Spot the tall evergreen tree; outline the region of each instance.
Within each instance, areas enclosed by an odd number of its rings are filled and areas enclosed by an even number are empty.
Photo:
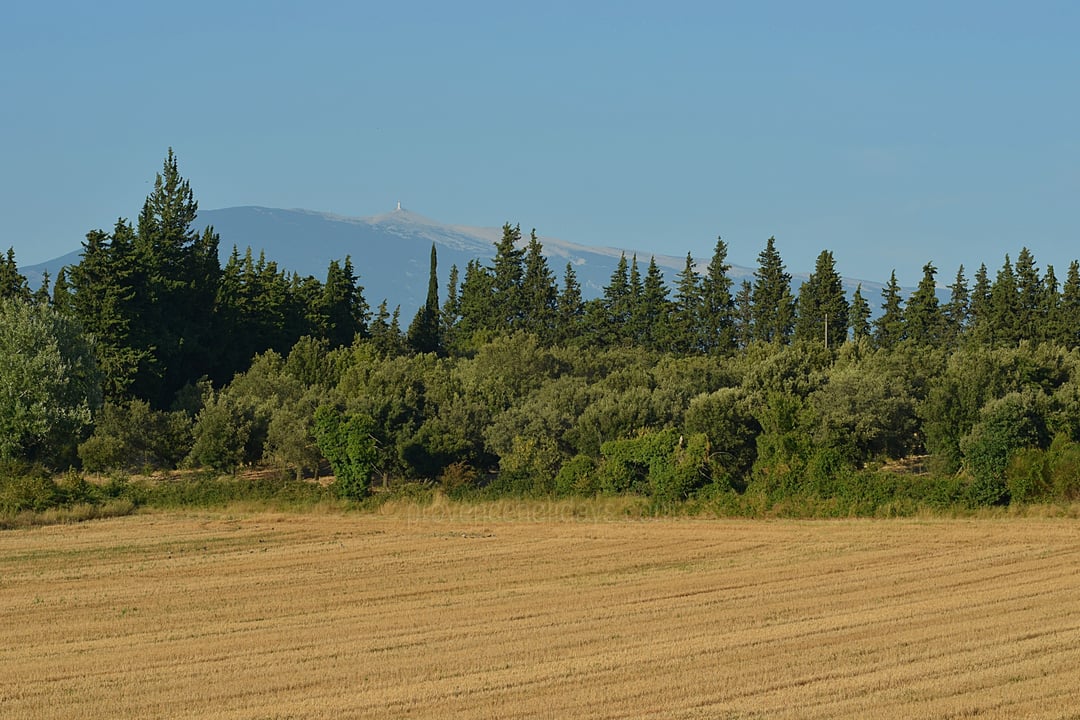
[[[746,347],[754,340],[753,315],[753,289],[750,280],[743,280],[740,284],[739,290],[734,300],[734,334],[736,346],[741,349]]]
[[[1059,320],[1056,324],[1055,340],[1070,349],[1077,347],[1080,343],[1080,262],[1074,260],[1070,262],[1062,289],[1059,310]]]
[[[719,236],[712,257],[701,282],[701,300],[699,326],[702,332],[702,347],[706,352],[724,354],[732,352],[736,347],[735,330],[735,304],[731,293],[732,281],[729,275],[732,266],[727,262],[728,246]]]
[[[995,344],[1015,345],[1021,338],[1021,324],[1020,299],[1014,269],[1007,254],[1005,260],[990,291],[989,314],[989,322],[991,330],[991,342]]]
[[[554,341],[557,319],[557,299],[558,292],[554,276],[550,270],[534,228],[531,233],[524,260],[524,271],[521,288],[523,328],[537,335],[545,344]]]
[[[754,339],[766,342],[775,342],[786,343],[790,339],[795,319],[795,301],[790,288],[791,276],[787,272],[780,255],[775,246],[775,237],[769,237],[765,248],[759,255],[752,296],[753,310],[753,327]]]
[[[919,345],[936,346],[941,342],[943,334],[943,321],[936,293],[936,269],[932,263],[926,263],[923,268],[923,276],[916,290],[909,298],[904,316],[905,325],[904,336]]]
[[[817,259],[814,271],[800,289],[797,302],[797,316],[794,333],[796,339],[819,343],[829,340],[828,345],[839,345],[847,338],[849,306],[842,284],[842,280],[836,270],[833,254],[827,250],[821,252]]]
[[[563,288],[558,298],[557,306],[558,314],[556,340],[561,343],[565,343],[579,337],[582,331],[582,323],[585,311],[580,285],[571,262],[567,262],[564,272]]]
[[[994,331],[992,321],[990,305],[991,286],[985,262],[976,271],[970,295],[968,331],[967,335],[974,344],[989,345],[993,343]]]
[[[111,235],[97,229],[86,234],[80,262],[71,268],[72,306],[76,317],[87,332],[95,338],[94,350],[97,366],[103,375],[103,393],[106,400],[126,399],[141,368],[144,373],[156,363],[146,345],[133,337],[132,322],[139,312],[143,301],[136,293],[138,272],[132,246],[133,230],[124,220],[118,220]]]
[[[702,335],[700,326],[702,299],[701,278],[696,269],[696,264],[691,254],[687,253],[686,260],[683,269],[676,275],[676,286],[670,328],[670,340],[671,350],[678,353],[695,353],[702,351]]]
[[[0,299],[7,299],[12,298],[26,301],[30,301],[31,293],[26,277],[19,272],[15,258],[14,248],[9,248],[5,257],[0,256]]]
[[[853,294],[850,310],[851,340],[856,341],[871,337],[872,327],[870,320],[872,313],[868,302],[862,294],[861,282]]]
[[[878,347],[889,349],[893,348],[904,339],[904,314],[900,289],[894,270],[887,285],[882,292],[882,315],[878,317],[874,323],[874,338]]]
[[[137,314],[131,317],[131,335],[136,347],[151,352],[154,363],[140,367],[132,387],[135,394],[160,407],[169,406],[176,391],[207,373],[214,363],[213,355],[219,348],[213,313],[220,273],[218,258],[218,237],[209,226],[201,233],[193,228],[199,209],[189,182],[180,175],[176,157],[170,147],[161,172],[157,174],[152,192],[147,196],[139,216],[132,244],[137,272],[134,276],[140,306]]]
[[[967,282],[964,272],[964,266],[960,264],[953,284],[949,285],[950,293],[950,298],[942,310],[942,337],[944,344],[954,348],[968,326],[969,294]]]
[[[523,313],[521,291],[521,286],[524,274],[524,262],[525,250],[519,247],[521,240],[520,225],[511,226],[507,222],[503,227],[503,236],[496,245],[496,252],[491,270],[492,279],[491,292],[491,308],[493,315],[485,327],[501,332],[514,329],[520,326]]]
[[[464,341],[477,332],[495,328],[498,323],[493,294],[494,279],[491,272],[480,265],[479,261],[474,259],[468,262],[460,289],[460,316],[458,332],[456,334],[459,341]]]
[[[671,316],[671,303],[668,298],[668,290],[664,283],[663,276],[654,258],[652,256],[644,279],[640,301],[637,305],[637,320],[636,325],[639,329],[638,342],[649,349],[666,351],[670,343],[669,321]]]
[[[358,334],[362,337],[367,336],[368,307],[364,298],[352,265],[350,256],[346,256],[344,262],[339,264],[336,260],[330,262],[319,306],[319,311],[325,319],[325,328],[324,335],[330,343],[331,348],[350,345]]]
[[[1042,341],[1056,342],[1056,338],[1061,321],[1061,293],[1053,265],[1048,264],[1044,273],[1042,285],[1043,285],[1038,307],[1036,311],[1035,340]]]
[[[442,336],[444,340],[444,344],[448,347],[453,345],[453,339],[460,317],[460,299],[458,294],[459,278],[458,266],[454,264],[450,269],[447,287],[447,297],[442,307],[440,316]]]
[[[437,272],[437,251],[434,242],[430,250],[429,271],[429,281],[425,304],[418,311],[407,332],[407,342],[414,351],[420,353],[437,353],[442,351],[441,332],[439,313],[438,279]]]

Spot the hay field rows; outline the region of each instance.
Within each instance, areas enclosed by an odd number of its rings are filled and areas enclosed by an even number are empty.
[[[0,718],[717,718],[1080,717],[1080,524],[1064,519],[851,521],[629,521],[450,519],[398,516],[159,514],[0,533]]]

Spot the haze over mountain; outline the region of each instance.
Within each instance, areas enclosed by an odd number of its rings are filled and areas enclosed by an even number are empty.
[[[364,288],[364,296],[373,308],[386,298],[390,309],[399,304],[406,319],[424,302],[427,288],[430,249],[433,242],[437,248],[440,295],[444,297],[451,265],[457,265],[463,277],[466,264],[474,258],[488,264],[502,235],[501,227],[471,227],[445,224],[400,207],[384,214],[359,218],[306,210],[245,206],[200,211],[196,227],[213,226],[220,236],[220,253],[223,266],[235,246],[242,256],[248,246],[285,270],[324,279],[329,261],[349,256]],[[677,274],[685,267],[685,256],[656,255],[640,250],[589,246],[539,235],[551,269],[561,286],[567,262],[573,265],[585,298],[600,296],[624,251],[629,259],[636,254],[642,273],[653,256],[673,293]],[[80,261],[78,251],[23,269],[33,287],[39,286],[45,270],[54,278],[60,267]],[[734,282],[733,293],[743,278],[752,278],[754,269],[735,265],[729,273]],[[863,282],[864,294],[874,306],[882,284]],[[793,272],[793,292],[797,292],[806,272]],[[699,272],[704,272],[710,257],[695,257]],[[852,293],[858,281],[844,280],[847,290]],[[523,242],[528,240],[530,228],[522,227]]]

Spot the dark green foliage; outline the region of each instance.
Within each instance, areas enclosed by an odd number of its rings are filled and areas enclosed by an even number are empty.
[[[862,287],[860,283],[854,292],[849,313],[851,329],[850,340],[857,341],[871,337],[871,311],[868,303],[862,294]]]
[[[371,418],[358,413],[344,413],[334,406],[322,405],[316,410],[314,417],[315,436],[320,450],[335,472],[334,488],[340,497],[351,500],[360,500],[368,495],[377,457],[376,441],[372,433],[374,428]]]
[[[1008,500],[1008,488],[1005,471],[1014,452],[1026,448],[1045,449],[1050,443],[1045,417],[1047,410],[1046,397],[1030,389],[1025,392],[1013,392],[1001,398],[990,401],[981,411],[979,420],[968,435],[961,439],[960,448],[964,455],[964,465],[974,478],[974,500],[980,504],[998,504]]]
[[[13,299],[29,302],[31,298],[31,294],[26,277],[19,272],[15,258],[14,248],[9,248],[5,256],[0,256],[0,299],[4,300]]]
[[[701,334],[699,344],[703,351],[711,353],[728,354],[736,349],[736,307],[732,292],[732,281],[728,274],[732,268],[727,261],[728,246],[719,236],[712,257],[701,282],[701,298],[699,326]]]
[[[882,348],[889,349],[893,348],[905,338],[905,319],[899,284],[896,279],[895,271],[893,271],[885,288],[882,292],[882,313],[874,322],[874,339],[877,346]]]
[[[84,468],[93,472],[103,472],[112,470],[137,471],[176,468],[190,451],[193,442],[191,417],[184,411],[154,411],[146,401],[133,400],[123,403],[108,401],[96,419],[93,434],[79,446],[78,452]]]
[[[944,321],[936,295],[936,269],[931,262],[923,266],[923,276],[916,290],[909,299],[904,316],[904,328],[903,335],[915,344],[934,347],[940,345],[945,336]]]
[[[712,449],[710,459],[715,469],[733,486],[740,486],[756,459],[757,454],[756,439],[762,430],[760,424],[754,415],[750,397],[742,387],[727,387],[708,393],[703,393],[691,400],[685,414],[685,428],[688,433],[707,435]]]
[[[791,293],[790,283],[791,279],[775,246],[775,238],[769,237],[765,248],[759,255],[752,294],[752,338],[757,341],[786,343],[790,340],[796,316],[796,302]]]
[[[693,490],[711,481],[709,462],[710,447],[707,436],[699,433],[688,437],[673,429],[656,432],[646,432],[635,438],[605,442],[600,449],[604,459],[598,472],[601,491],[609,493],[633,492],[647,495],[665,501],[685,499]]]
[[[798,313],[794,333],[795,339],[835,346],[842,344],[847,337],[849,308],[840,277],[836,270],[832,253],[824,250],[817,258],[815,269],[800,289],[797,304]]]
[[[407,340],[409,345],[415,352],[428,353],[442,352],[442,345],[439,300],[438,296],[437,253],[434,242],[431,247],[428,290],[425,305],[419,309],[407,332]]]

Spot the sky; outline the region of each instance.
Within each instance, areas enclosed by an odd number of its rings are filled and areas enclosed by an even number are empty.
[[[16,2],[7,5],[0,29],[0,244],[24,266],[78,249],[87,231],[136,216],[170,146],[202,209],[256,205],[370,216],[402,206],[444,223],[496,227],[508,221],[567,241],[707,259],[719,235],[728,243],[730,262],[752,267],[770,235],[791,272],[810,272],[820,251],[831,250],[844,276],[883,282],[894,269],[901,284],[913,287],[930,261],[946,286],[963,263],[969,281],[981,262],[993,272],[1025,246],[1062,278],[1080,245],[1080,2],[902,2],[562,2],[227,2]]]

